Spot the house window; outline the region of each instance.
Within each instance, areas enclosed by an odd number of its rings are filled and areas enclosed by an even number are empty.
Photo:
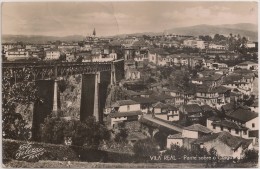
[[[252,128],[255,128],[255,123],[252,123]]]
[[[228,131],[231,132],[231,128],[228,128]]]
[[[216,125],[213,125],[213,129],[216,129]]]
[[[245,129],[243,132],[244,135],[247,135],[247,131]]]
[[[239,130],[237,129],[235,130],[236,134],[239,134]]]
[[[223,131],[223,126],[221,126],[221,131]]]
[[[127,105],[127,111],[130,111],[130,107],[131,106]]]

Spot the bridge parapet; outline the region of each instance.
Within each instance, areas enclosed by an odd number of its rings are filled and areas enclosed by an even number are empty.
[[[92,62],[84,63],[73,62],[55,63],[47,62],[19,63],[12,63],[7,62],[2,64],[3,77],[10,77],[10,81],[18,82],[22,80],[32,81],[37,80],[50,79],[54,79],[58,77],[71,76],[69,75],[84,74],[93,73],[107,71],[111,71],[111,66],[112,62]]]

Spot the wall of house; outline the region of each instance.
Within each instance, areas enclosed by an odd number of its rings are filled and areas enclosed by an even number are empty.
[[[135,104],[133,105],[124,105],[119,107],[118,112],[125,112],[136,111],[140,111],[141,109],[140,104]]]
[[[257,117],[253,119],[247,122],[246,122],[245,126],[250,129],[253,130],[259,130],[258,123],[258,117]],[[255,127],[254,128],[252,124],[254,124]]]
[[[7,50],[6,55],[7,60],[11,60],[10,61],[23,58],[25,59],[29,57],[29,52],[27,51],[14,51],[8,52]]]
[[[250,107],[250,110],[255,112],[258,113],[258,107]]]
[[[183,139],[182,138],[176,139],[178,138],[175,139],[167,138],[167,146],[166,146],[169,150],[171,147],[171,145],[177,145],[181,147],[182,145],[183,147]]]
[[[156,114],[157,113],[161,113],[161,108],[154,108],[154,113]]]
[[[155,114],[155,117],[165,120],[169,120],[167,118],[167,114]]]
[[[52,60],[59,59],[60,55],[60,52],[56,52],[54,51],[52,52],[46,52],[46,56],[45,59],[47,60],[51,60],[54,59]]]
[[[213,140],[213,141],[206,142],[203,144],[203,148],[204,146],[207,150],[208,152],[211,148],[215,148],[213,149],[217,150],[217,154],[220,156],[228,156],[233,157],[233,150],[228,146],[222,142],[221,142],[217,140]]]
[[[166,58],[164,58],[160,57],[158,60],[158,65],[160,66],[164,66],[168,63],[167,62]]]
[[[153,54],[149,53],[148,56],[149,62],[151,62],[155,64],[157,63],[157,58],[156,54]]]
[[[180,120],[179,116],[169,116],[168,122],[169,121],[179,121]]]
[[[169,121],[179,121],[180,119],[179,114],[175,114],[174,116],[169,116]]]
[[[186,138],[198,138],[198,132],[194,131],[186,130],[184,129],[182,133],[182,136]]]
[[[228,130],[230,129],[226,127],[225,128],[224,126],[222,131],[221,128],[220,126],[216,126],[214,130],[212,123],[212,122],[211,120],[207,120],[207,124],[206,124],[207,126],[206,127],[210,129],[215,133],[221,132],[224,131],[230,132],[229,133],[234,136],[238,136],[244,138],[248,139],[246,138],[248,138],[248,133],[249,135],[248,131],[246,131],[246,135],[243,131],[238,130],[238,132],[237,134],[235,129]]]
[[[127,117],[114,117],[112,118],[111,119],[111,126],[112,126],[117,123],[120,122],[128,120],[127,119]]]

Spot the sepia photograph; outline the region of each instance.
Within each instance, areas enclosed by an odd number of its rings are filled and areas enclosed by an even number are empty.
[[[1,3],[1,51],[2,129],[1,147],[3,168],[257,168],[259,156],[258,79],[258,1],[113,1],[99,1],[43,1],[37,2],[27,1],[11,2],[5,1]]]

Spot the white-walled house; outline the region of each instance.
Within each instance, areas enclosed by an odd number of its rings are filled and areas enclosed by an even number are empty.
[[[192,148],[196,150],[200,149],[201,148],[206,148],[207,152],[208,151],[212,148],[214,148],[219,156],[232,157],[233,159],[237,158],[239,159],[243,157],[244,155],[245,150],[254,148],[253,147],[252,140],[250,139],[246,139],[239,137],[234,136],[227,132],[223,131],[224,132],[214,133],[215,134],[205,136],[198,139],[193,142],[192,143]]]
[[[55,60],[59,59],[59,58],[61,54],[59,50],[55,50],[49,49],[51,50],[46,50],[45,53],[45,60]]]
[[[189,47],[194,48],[205,49],[206,45],[205,46],[205,41],[200,40],[196,39],[187,39],[183,41],[183,45]]]
[[[207,128],[211,129],[214,133],[216,133],[224,131],[229,132],[231,135],[240,137],[244,138],[248,138],[248,134],[249,129],[244,125],[238,124],[233,121],[225,119],[221,119],[217,117],[211,117],[207,119]]]
[[[206,135],[210,135],[212,132],[211,130],[206,127],[199,124],[193,124],[193,125],[186,127],[183,129],[182,133],[171,135],[170,134],[167,138],[167,148],[169,148],[173,145],[183,146],[186,148],[191,148],[190,143],[196,139],[197,139]]]
[[[252,130],[257,130],[259,129],[258,120],[258,113],[251,111],[248,107],[248,109],[240,107],[240,108],[237,109],[227,114],[226,113],[227,118],[239,124],[243,125],[249,129]]]
[[[120,100],[111,105],[111,111],[109,115],[108,115],[110,123],[110,124],[113,128],[117,123],[127,121],[136,121],[141,118],[142,113],[141,109],[140,104],[132,100]]]
[[[258,70],[258,63],[253,62],[249,61],[246,61],[241,63],[237,65],[236,64],[236,68],[247,69],[247,70],[251,70],[255,71]]]
[[[12,49],[11,49],[7,51],[6,50],[6,55],[5,55],[7,59],[7,60],[11,61],[19,59],[27,59],[29,58],[29,54],[28,50],[21,48],[14,48]]]
[[[249,48],[255,48],[256,47],[256,43],[248,41],[246,44],[246,47]]]
[[[162,102],[158,102],[152,105],[153,109],[153,113],[154,117],[156,117],[166,121],[179,121],[180,119],[180,114],[178,109],[172,105],[168,104],[160,103]]]
[[[136,80],[140,79],[141,75],[140,71],[139,71],[135,69],[127,69],[125,72],[125,79],[128,80]]]
[[[121,100],[117,101],[113,104],[111,106],[115,111],[120,112],[125,112],[136,111],[140,111],[141,109],[140,104],[132,100]]]
[[[116,124],[127,121],[137,121],[141,118],[142,114],[142,112],[140,111],[134,111],[132,112],[127,112],[115,113],[111,113],[108,115],[110,124],[113,129],[116,125]]]
[[[249,107],[251,111],[258,113],[258,109],[259,111],[258,106],[258,100],[259,99],[255,100],[255,102],[251,105]]]

